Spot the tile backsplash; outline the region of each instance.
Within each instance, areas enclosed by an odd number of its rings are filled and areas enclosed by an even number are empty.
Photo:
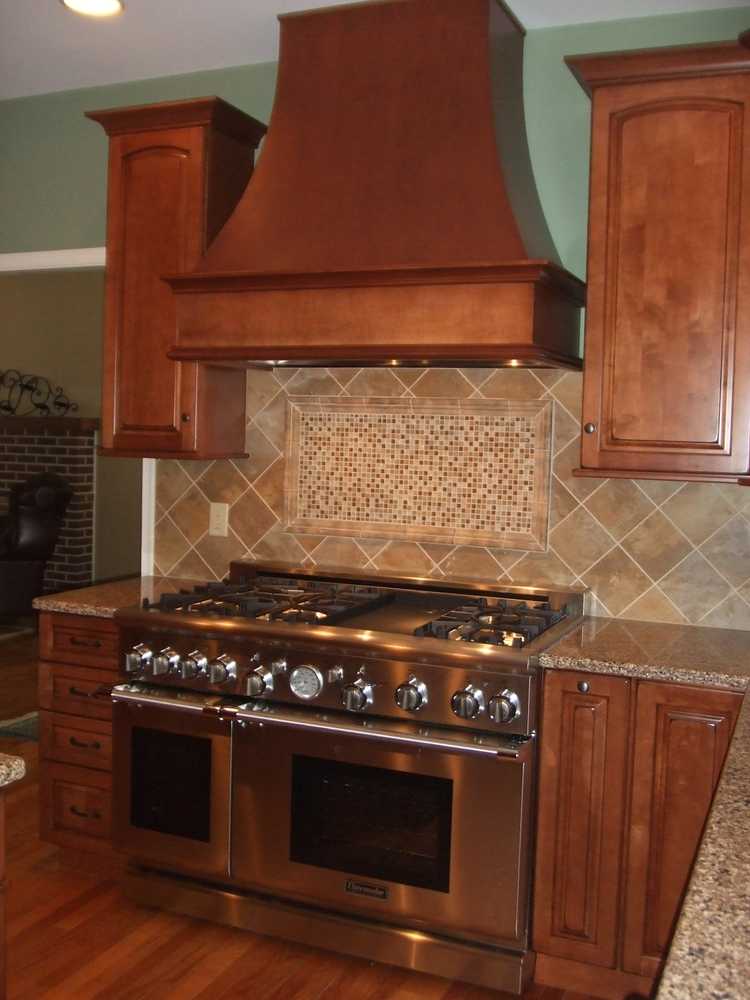
[[[548,518],[552,404],[548,401],[421,399],[413,397],[310,397],[288,396],[285,496],[285,528],[297,533],[481,545],[528,550],[545,550]]]
[[[539,586],[577,584],[589,587],[588,610],[594,615],[750,629],[750,489],[734,485],[612,479],[576,478],[571,474],[579,461],[581,374],[554,370],[418,369],[284,369],[247,372],[248,459],[216,462],[158,461],[157,466],[155,572],[201,578],[222,577],[231,558],[250,558],[320,565],[342,565],[373,573],[398,571],[421,575],[470,577]],[[437,542],[391,524],[381,538],[321,519],[320,529],[284,530],[290,510],[287,429],[289,397],[303,411],[306,402],[337,401],[342,412],[372,413],[390,406],[418,411],[415,401],[431,400],[435,408],[459,409],[458,401],[485,406],[481,401],[508,401],[500,406],[536,402],[552,410],[551,465],[548,500],[549,526],[546,548],[530,551],[504,543],[468,544],[481,536],[447,531]],[[229,503],[229,538],[208,535],[209,501]]]

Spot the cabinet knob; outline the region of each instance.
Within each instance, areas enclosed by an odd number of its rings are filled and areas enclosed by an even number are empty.
[[[588,693],[590,690],[590,683],[587,681],[579,681],[577,685],[578,691],[584,694]]]
[[[593,434],[596,430],[596,424],[588,422],[583,427],[585,434]]]
[[[182,413],[181,415],[181,419],[183,423],[189,423],[191,420],[191,415],[188,413]]]

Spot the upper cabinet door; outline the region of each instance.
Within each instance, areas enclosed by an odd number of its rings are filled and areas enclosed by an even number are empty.
[[[174,129],[114,137],[111,152],[107,285],[108,336],[106,350],[105,382],[115,390],[105,396],[105,421],[112,434],[112,447],[117,450],[152,451],[189,451],[195,447],[195,398],[193,374],[166,357],[176,338],[175,308],[170,287],[160,278],[163,274],[181,272],[196,264],[201,254],[203,231],[202,136],[198,130]]]
[[[106,454],[166,457],[217,458],[245,453],[245,372],[171,360],[167,353],[178,345],[175,297],[162,276],[195,270],[205,250],[233,210],[253,171],[254,153],[266,127],[217,98],[200,99],[91,112],[87,116],[100,123],[110,137],[108,181],[107,254],[102,412],[102,448]]]
[[[582,454],[583,472],[659,478],[734,479],[748,473],[750,433],[750,150],[747,139],[750,72],[633,82],[638,53],[627,66],[626,80],[594,81]],[[679,68],[669,64],[664,72],[679,74]]]

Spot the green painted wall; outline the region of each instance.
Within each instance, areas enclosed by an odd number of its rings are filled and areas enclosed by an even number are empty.
[[[269,63],[0,102],[0,253],[103,245],[104,234],[106,138],[99,126],[82,117],[84,110],[216,94],[267,122],[275,84],[275,64]],[[532,159],[543,205],[563,263],[582,276],[585,269],[589,101],[561,60],[565,54],[731,39],[750,24],[750,5],[742,8],[530,31],[527,37],[525,76],[526,113]]]
[[[105,239],[106,165],[108,140],[101,126],[85,118],[84,111],[203,96],[217,95],[266,122],[272,105],[276,74],[275,62],[219,71],[212,71],[104,87],[77,90],[0,102],[0,253],[101,246]]]

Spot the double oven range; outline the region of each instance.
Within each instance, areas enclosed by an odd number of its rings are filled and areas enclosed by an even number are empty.
[[[520,993],[532,974],[528,927],[537,701],[536,653],[566,632],[581,616],[581,594],[398,577],[369,579],[355,574],[236,562],[227,581],[161,597],[160,603],[117,612],[125,684],[114,687],[115,843],[132,858],[126,885],[136,900],[348,953]]]

